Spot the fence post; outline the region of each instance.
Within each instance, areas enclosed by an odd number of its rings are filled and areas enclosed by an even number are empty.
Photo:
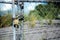
[[[14,31],[16,31],[14,27],[14,22],[12,27],[13,31],[13,40],[16,40],[16,32]],[[14,0],[12,0],[12,8],[13,18],[15,18],[15,16],[14,5],[14,3],[15,5]]]

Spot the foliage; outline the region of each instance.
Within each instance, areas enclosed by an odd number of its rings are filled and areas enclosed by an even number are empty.
[[[49,3],[45,5],[41,4],[37,5],[33,11],[32,9],[27,17],[25,14],[25,21],[29,21],[28,20],[32,23],[30,23],[32,26],[35,25],[35,21],[37,20],[41,20],[44,19],[49,20],[50,25],[52,22],[51,20],[55,19],[59,16],[57,15],[60,15],[60,8],[56,7],[53,3]]]
[[[30,26],[33,27],[35,26],[35,21],[38,19],[34,16],[36,15],[29,15],[30,17],[29,18]]]
[[[38,11],[38,13],[42,18],[47,19],[54,19],[58,16],[59,12],[58,14],[58,7],[57,9],[53,3],[50,3],[46,5],[39,5],[34,8]]]
[[[12,22],[12,15],[10,14],[6,14],[0,17],[1,23],[0,24],[0,28],[5,27],[9,26],[7,27],[11,26]]]
[[[25,14],[24,15],[24,22],[28,21],[29,20],[29,16]]]
[[[60,8],[56,7],[53,3],[49,3],[45,5],[42,5],[40,4],[35,7],[35,10],[31,11],[30,14],[34,15],[36,15],[37,19],[37,20],[46,19],[44,20],[49,20],[48,23],[51,24],[53,22],[51,20],[58,18],[58,15],[60,15],[60,10],[59,12]],[[33,11],[33,14],[32,13]]]
[[[40,15],[39,15],[37,10],[31,10],[29,14],[30,15],[31,15],[35,16],[36,20],[40,20],[41,19]]]
[[[34,15],[24,15],[24,22],[30,21],[29,22],[29,26],[34,27],[36,18]]]

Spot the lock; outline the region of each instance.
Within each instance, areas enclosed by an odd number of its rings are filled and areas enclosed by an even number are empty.
[[[24,9],[24,5],[22,1],[20,4],[19,4],[21,9]]]
[[[19,21],[23,21],[24,20],[24,16],[22,15],[20,15],[14,18],[12,18],[13,20],[13,24],[15,28],[19,28]]]
[[[15,28],[19,28],[19,19],[17,18],[13,18],[13,25]]]
[[[18,16],[19,21],[23,21],[24,20],[24,16],[23,15],[19,15],[21,16]]]
[[[24,6],[23,5],[19,6],[22,8],[20,9],[24,9]]]

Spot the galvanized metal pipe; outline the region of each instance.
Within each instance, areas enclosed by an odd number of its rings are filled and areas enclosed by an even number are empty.
[[[13,29],[13,40],[16,40],[16,34],[14,26],[14,22],[12,27]],[[12,0],[12,8],[13,18],[15,18],[15,14],[14,7],[14,0]]]

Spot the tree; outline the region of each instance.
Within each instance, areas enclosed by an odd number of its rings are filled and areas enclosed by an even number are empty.
[[[38,13],[42,18],[47,19],[55,19],[58,15],[58,7],[57,9],[53,3],[50,3],[46,5],[42,5],[40,4],[34,8],[38,11]]]
[[[56,7],[57,6],[53,4],[55,3],[49,3],[45,5],[44,4],[40,4],[35,7],[35,9],[30,11],[29,15],[30,15],[36,16],[34,17],[38,19],[36,20],[46,19],[44,20],[49,20],[49,23],[53,22],[50,20],[56,19],[60,13],[59,9],[60,11],[60,8]],[[31,17],[32,16],[30,16],[30,17]]]

